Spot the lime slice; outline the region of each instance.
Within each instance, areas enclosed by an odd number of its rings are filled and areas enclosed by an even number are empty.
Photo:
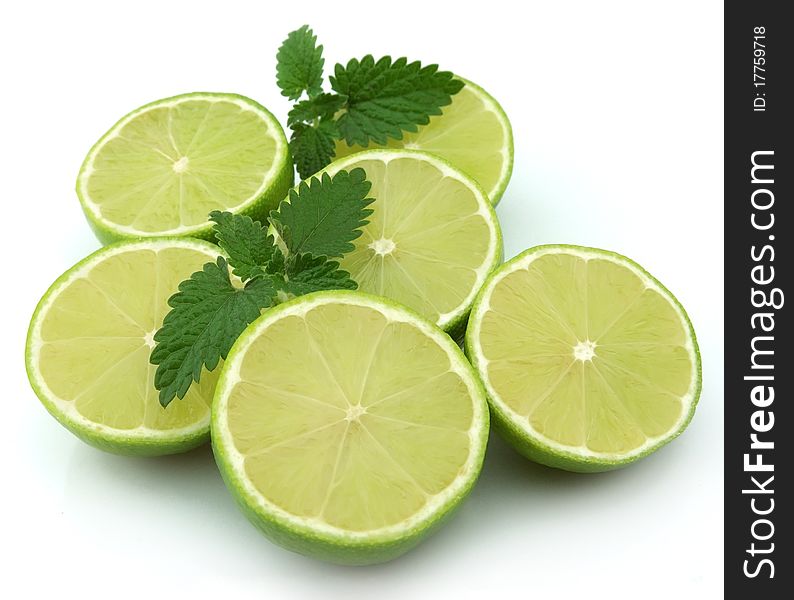
[[[194,236],[212,239],[207,215],[213,210],[227,210],[261,219],[285,196],[293,180],[293,169],[286,139],[280,125],[264,107],[245,97],[231,94],[193,93],[160,100],[137,109],[120,120],[92,147],[81,168],[77,182],[77,193],[90,224],[103,243],[120,239],[162,236]]]
[[[404,150],[368,150],[335,162],[325,169],[331,175],[342,169],[363,168],[372,184],[370,195],[376,200],[371,206],[374,211],[352,251],[341,260],[342,267],[350,272],[362,291],[384,296],[405,304],[452,334],[462,331],[472,303],[487,275],[502,259],[502,245],[500,229],[493,209],[479,186],[471,179],[442,159],[428,153]]]
[[[31,385],[46,408],[61,424],[87,443],[111,452],[135,455],[159,455],[185,451],[206,442],[209,436],[209,408],[218,374],[203,372],[200,384],[194,384],[183,399],[161,408],[153,382],[155,367],[148,362],[154,335],[168,310],[167,301],[182,280],[219,254],[218,248],[206,242],[187,239],[163,239],[115,244],[95,252],[59,277],[39,302],[29,328],[26,351],[26,366]]]
[[[541,246],[527,250],[501,267],[486,283],[474,306],[466,335],[466,350],[486,385],[496,425],[522,454],[542,464],[574,471],[599,471],[620,467],[647,455],[678,436],[691,420],[701,390],[701,364],[694,331],[682,306],[663,285],[633,261],[609,251],[573,246]]]
[[[422,150],[431,152],[445,159],[477,181],[486,192],[492,204],[496,205],[502,197],[511,175],[513,163],[513,141],[511,125],[505,113],[497,101],[481,88],[467,81],[465,87],[453,97],[452,103],[442,109],[442,115],[431,117],[429,124],[423,126],[415,133],[405,133],[402,140],[390,140],[385,147]],[[359,146],[348,146],[343,140],[336,143],[336,157],[343,157],[365,149]]]
[[[359,564],[382,562],[402,554],[423,539],[469,492],[481,469],[488,432],[488,412],[483,389],[470,365],[451,339],[419,316],[395,304],[360,293],[334,291],[303,296],[268,311],[245,331],[231,350],[221,374],[213,406],[212,437],[216,459],[227,485],[251,521],[275,542],[291,550],[333,562]]]

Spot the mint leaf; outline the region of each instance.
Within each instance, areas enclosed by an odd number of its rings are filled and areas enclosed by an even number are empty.
[[[155,374],[154,383],[159,392],[160,404],[165,407],[176,397],[183,398],[193,381],[199,382],[202,366],[211,371],[217,366],[220,359],[225,359],[229,350],[244,328],[258,317],[262,310],[273,304],[277,292],[270,277],[261,276],[250,280],[243,289],[236,288],[231,283],[227,264],[224,258],[218,257],[215,263],[206,263],[201,271],[197,271],[179,285],[179,291],[169,299],[168,304],[172,309],[165,317],[162,328],[154,335],[156,345],[150,356],[150,362],[158,367]]]
[[[286,263],[285,258],[280,249],[277,247],[265,268],[265,273],[272,275],[283,275],[286,271]]]
[[[286,293],[297,296],[317,291],[335,289],[357,289],[357,283],[351,278],[349,273],[341,269],[338,262],[330,260],[324,256],[315,257],[310,254],[299,254],[292,260],[288,261],[286,273],[286,277],[278,285]]]
[[[352,241],[358,238],[372,210],[367,208],[374,199],[366,197],[371,187],[362,168],[313,178],[291,191],[289,201],[282,201],[278,211],[271,211],[269,222],[265,225],[250,218],[219,211],[211,212],[216,237],[229,258],[219,257],[180,283],[178,290],[168,301],[170,309],[154,338],[156,344],[150,356],[150,362],[157,366],[154,381],[162,405],[166,406],[176,397],[183,398],[194,381],[199,381],[203,369],[212,370],[225,358],[242,331],[266,309],[288,298],[326,289],[357,289],[357,284],[334,258],[354,249]],[[246,282],[243,288],[236,287],[231,280],[230,268]],[[279,234],[278,244],[267,232],[271,224]]]
[[[361,235],[360,228],[364,226],[373,210],[365,208],[375,200],[366,197],[372,185],[366,179],[366,173],[362,168],[356,168],[349,172],[340,170],[332,179],[326,172],[320,178],[314,177],[307,182],[302,182],[298,188],[290,191],[289,201],[282,201],[278,210],[271,212],[271,221],[290,253],[294,255],[309,253],[317,256],[340,257],[355,248],[351,242]]]
[[[306,124],[296,124],[292,126],[293,132],[289,143],[291,152],[298,172],[302,180],[307,178],[329,164],[335,154],[335,141],[339,135],[337,126],[331,121],[321,121],[317,127]]]
[[[437,65],[422,66],[419,62],[409,62],[405,57],[393,60],[388,55],[376,61],[371,54],[360,60],[352,59],[345,65],[337,64],[330,80],[334,93],[323,93],[323,48],[310,28],[305,25],[289,34],[277,52],[277,82],[284,95],[295,101],[307,93],[308,98],[296,103],[288,114],[288,124],[292,130],[290,148],[298,173],[305,179],[329,164],[334,157],[336,141],[343,139],[350,145],[386,144],[389,139],[402,140],[404,132],[416,132],[419,126],[428,124],[431,116],[441,114],[442,107],[450,104],[452,96],[461,90],[464,84],[447,71],[439,71]]]
[[[214,230],[218,243],[228,256],[228,262],[233,268],[233,273],[244,281],[261,274],[273,255],[274,245],[274,238],[267,235],[267,228],[257,221],[253,221],[249,216],[235,215],[229,212],[212,211],[208,217],[215,223]]]
[[[304,91],[308,92],[309,96],[313,96],[321,92],[324,61],[322,54],[323,49],[322,45],[316,46],[316,37],[307,24],[290,33],[277,52],[277,84],[282,89],[282,94],[292,100],[298,99]]]
[[[323,93],[312,98],[298,102],[288,113],[288,125],[293,125],[305,121],[310,122],[321,118],[330,119],[344,106],[346,101],[345,97],[334,94]]]
[[[427,125],[430,116],[441,114],[441,107],[450,104],[452,96],[463,88],[463,82],[454,78],[452,73],[438,70],[438,65],[423,66],[418,62],[408,63],[406,58],[400,58],[393,62],[387,55],[376,62],[370,54],[361,60],[351,59],[346,66],[336,65],[334,75],[330,77],[331,85],[336,92],[347,97],[346,111],[337,121],[343,139],[350,145],[358,144],[366,147],[370,141],[384,145],[389,138],[402,139],[403,131],[416,132],[419,125]]]

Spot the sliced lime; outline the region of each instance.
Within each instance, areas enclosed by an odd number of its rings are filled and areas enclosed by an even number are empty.
[[[58,278],[41,300],[32,318],[27,339],[26,365],[31,385],[46,408],[59,422],[83,440],[102,449],[122,454],[155,455],[185,451],[207,441],[209,436],[209,408],[218,372],[203,374],[200,384],[193,385],[185,398],[163,409],[153,384],[155,367],[148,362],[154,335],[168,310],[167,301],[182,280],[218,255],[218,248],[206,242],[186,239],[163,239],[115,244],[95,252]]]
[[[619,467],[645,456],[679,435],[692,418],[701,388],[700,361],[694,330],[683,308],[666,288],[633,261],[612,252],[573,246],[540,246],[524,252],[497,270],[483,288],[473,309],[466,336],[467,352],[482,377],[490,398],[495,422],[519,451],[537,462],[574,471],[597,471]]]
[[[370,195],[376,200],[371,206],[375,211],[355,244],[355,250],[345,256],[341,263],[357,282],[360,290],[394,299],[408,306],[453,334],[462,329],[475,296],[488,274],[501,260],[502,246],[500,229],[494,212],[481,188],[471,179],[445,161],[429,153],[403,150],[369,150],[336,161],[325,170],[331,174],[343,169],[363,168],[372,184]]]
[[[213,210],[227,210],[262,219],[284,196],[293,182],[293,170],[286,139],[280,125],[264,107],[245,97],[231,94],[193,93],[160,100],[137,109],[120,120],[92,147],[81,168],[77,182],[77,193],[90,224],[101,241],[158,236],[193,236],[211,238],[208,214]]]
[[[488,431],[488,413],[484,393],[470,365],[450,338],[416,314],[386,301],[355,292],[325,292],[303,296],[268,311],[245,331],[230,352],[220,378],[213,406],[212,435],[217,462],[228,486],[254,524],[276,543],[298,552],[334,562],[360,564],[385,561],[405,552],[419,541],[466,496],[480,472]]]
[[[431,117],[429,124],[423,126],[415,133],[406,132],[401,140],[390,140],[385,147],[413,149],[431,152],[445,159],[477,181],[486,192],[492,204],[496,205],[502,197],[511,176],[513,163],[513,140],[510,122],[500,105],[484,90],[471,82],[466,82],[465,87],[454,96],[451,104],[443,108],[443,115]],[[359,146],[348,146],[343,140],[336,143],[336,157],[343,157],[365,149]]]

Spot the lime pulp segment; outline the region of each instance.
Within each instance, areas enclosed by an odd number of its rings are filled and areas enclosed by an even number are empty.
[[[400,150],[370,150],[336,161],[325,170],[332,175],[343,169],[363,168],[372,184],[370,195],[376,200],[371,206],[374,211],[355,244],[355,249],[342,259],[341,264],[357,282],[361,291],[384,296],[405,304],[449,332],[460,328],[480,287],[502,256],[501,234],[496,216],[481,188],[471,179],[438,157],[424,152]]]
[[[461,352],[447,336],[421,318],[403,308],[360,293],[328,292],[305,296],[271,310],[249,327],[230,352],[218,386],[213,407],[213,444],[223,476],[253,522],[275,541],[293,550],[336,562],[363,563],[385,561],[410,548],[469,491],[481,467],[489,421],[483,390]]]
[[[598,470],[615,467],[640,458],[680,434],[692,416],[700,388],[700,362],[694,334],[684,310],[667,290],[634,262],[615,254],[595,249],[566,246],[535,247],[508,262],[492,276],[475,304],[467,334],[467,350],[483,379],[498,423],[518,448],[537,461],[574,470]]]
[[[154,335],[168,310],[167,301],[182,280],[218,254],[218,248],[208,243],[185,239],[165,239],[111,245],[91,255],[61,276],[43,297],[33,316],[27,340],[26,364],[31,384],[44,405],[64,426],[89,443],[114,452],[132,454],[162,454],[186,450],[207,441],[209,432],[209,407],[218,373],[204,373],[199,384],[194,385],[184,398],[163,409],[153,384],[155,367],[148,362]]]
[[[103,241],[127,237],[190,235],[207,237],[210,230],[206,220],[211,210],[225,210],[263,215],[283,198],[292,182],[292,165],[285,136],[278,122],[264,107],[247,98],[231,94],[194,93],[164,99],[142,107],[124,117],[100,139],[87,156],[78,176],[77,192],[90,223]]]
[[[401,148],[427,151],[440,156],[476,180],[486,192],[492,204],[496,205],[502,197],[511,175],[513,163],[513,142],[511,124],[497,101],[481,88],[470,82],[465,82],[465,86],[453,97],[450,105],[443,107],[441,115],[432,117],[427,125],[420,127],[416,133],[404,132],[402,140],[391,140],[383,147],[395,149]],[[364,150],[359,146],[349,146],[343,141],[337,141],[335,155],[339,158]]]

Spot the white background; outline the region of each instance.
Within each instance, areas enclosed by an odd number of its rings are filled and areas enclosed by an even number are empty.
[[[175,597],[270,598],[541,598],[720,597],[722,593],[723,499],[723,19],[721,2],[484,2],[297,2],[137,2],[4,3],[0,11],[0,168],[5,257],[2,263],[2,462],[0,588],[4,597],[158,598]],[[283,119],[289,107],[274,85],[275,51],[288,31],[309,22],[326,48],[326,65],[367,53],[403,55],[440,65],[482,85],[500,101],[512,122],[516,142],[513,178],[497,211],[503,225],[506,257],[539,243],[564,242],[604,247],[633,257],[667,285],[688,309],[702,346],[704,386],[696,417],[681,439],[628,469],[600,475],[575,475],[534,466],[492,437],[480,483],[454,519],[420,547],[390,564],[364,568],[336,567],[292,554],[270,543],[247,522],[228,495],[206,448],[179,457],[144,459],[115,457],[81,444],[48,415],[28,386],[22,361],[27,322],[39,297],[59,274],[99,245],[85,223],[73,188],[77,171],[91,144],[124,113],[151,100],[187,91],[230,91],[252,96]]]

